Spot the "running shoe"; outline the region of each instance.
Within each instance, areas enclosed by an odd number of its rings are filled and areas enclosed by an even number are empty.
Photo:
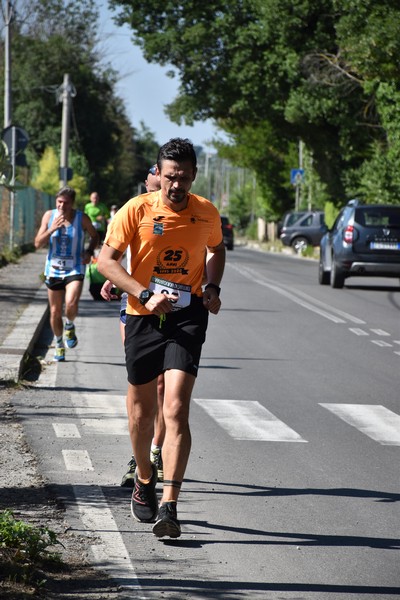
[[[68,325],[66,324],[64,328],[64,336],[68,347],[70,348],[74,348],[78,344],[78,340],[76,336],[75,330],[75,326],[72,324],[73,325]]]
[[[181,534],[181,529],[179,521],[177,518],[177,513],[176,502],[167,502],[160,505],[158,516],[156,522],[153,527],[153,532],[156,537],[161,538],[168,535],[171,538],[178,538]]]
[[[132,456],[132,457],[128,464],[128,470],[124,476],[123,477],[120,485],[123,487],[127,487],[132,488],[134,487],[134,476],[136,468],[136,461],[133,455]]]
[[[154,522],[156,518],[158,510],[158,504],[156,492],[157,474],[157,468],[152,463],[152,474],[151,481],[147,484],[140,481],[137,474],[138,472],[136,468],[134,479],[134,488],[131,501],[131,511],[134,518],[140,522]]]
[[[61,362],[65,361],[65,348],[63,347],[56,347],[55,349],[55,353],[53,359],[56,362]]]
[[[160,447],[156,447],[153,449],[151,449],[150,455],[150,459],[152,463],[156,466],[157,470],[158,483],[159,482],[163,482],[163,465],[161,449]]]

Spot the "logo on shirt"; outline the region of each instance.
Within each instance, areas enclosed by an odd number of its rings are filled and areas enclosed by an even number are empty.
[[[154,268],[154,272],[160,274],[187,274],[188,270],[184,268],[187,265],[189,258],[188,252],[182,247],[174,248],[170,246],[163,249],[158,255],[157,260],[157,264]]]
[[[155,222],[153,225],[153,234],[156,235],[163,235],[164,228],[164,224],[160,222]]]

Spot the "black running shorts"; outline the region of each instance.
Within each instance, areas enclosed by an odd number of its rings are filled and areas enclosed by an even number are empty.
[[[48,289],[55,290],[55,291],[60,290],[64,290],[66,286],[73,281],[84,281],[84,275],[76,274],[77,275],[67,276],[63,278],[54,277],[45,279],[45,283]]]
[[[135,316],[127,314],[127,319],[125,331],[125,352],[128,381],[133,385],[139,385],[147,383],[153,380],[168,369],[177,369],[197,376],[202,346],[205,340],[208,321],[208,311],[204,308],[202,298],[193,295],[189,307],[167,314],[165,320],[161,322],[159,316]]]

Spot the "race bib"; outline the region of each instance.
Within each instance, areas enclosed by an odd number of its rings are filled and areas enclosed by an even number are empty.
[[[172,282],[153,276],[150,282],[149,289],[157,294],[162,293],[172,295],[174,298],[170,300],[174,311],[184,308],[190,305],[191,299],[191,286],[188,286]]]
[[[56,255],[54,255],[51,260],[51,266],[52,268],[61,272],[67,272],[73,270],[74,264],[73,257],[64,257]]]

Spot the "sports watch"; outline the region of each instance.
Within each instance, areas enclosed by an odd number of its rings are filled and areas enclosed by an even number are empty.
[[[150,299],[154,294],[155,293],[148,289],[146,289],[142,291],[139,296],[139,301],[142,306],[144,306]]]

